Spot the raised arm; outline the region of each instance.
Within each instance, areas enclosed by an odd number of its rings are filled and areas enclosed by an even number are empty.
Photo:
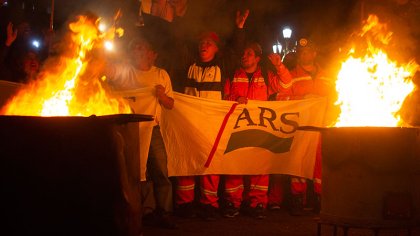
[[[14,31],[13,26],[14,25],[10,22],[9,21],[7,28],[7,36],[6,40],[5,45],[9,47],[16,39],[17,37],[17,32],[16,28]]]
[[[272,71],[269,80],[272,92],[273,93],[279,93],[279,95],[284,95],[289,96],[292,92],[292,84],[293,86],[292,76],[289,71],[283,63],[282,64],[281,58],[279,54],[278,54],[273,53],[268,56],[268,58],[275,69],[275,71]]]
[[[242,29],[243,28],[250,11],[247,8],[246,10],[242,12],[238,10],[236,13],[236,21],[235,19],[236,27],[240,29]]]
[[[9,50],[9,48],[16,39],[17,37],[17,30],[13,30],[13,25],[10,21],[7,26],[7,32],[6,30],[7,35],[6,39],[5,44],[0,47],[0,63],[4,63],[4,61]]]

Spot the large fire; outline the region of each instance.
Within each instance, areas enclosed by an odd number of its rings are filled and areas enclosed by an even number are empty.
[[[124,100],[113,97],[105,90],[101,78],[100,71],[101,65],[96,58],[89,57],[89,53],[97,46],[101,44],[110,34],[100,32],[97,26],[98,22],[86,16],[79,16],[77,20],[69,24],[69,28],[71,32],[70,36],[71,40],[66,44],[67,50],[57,58],[54,58],[50,64],[43,68],[36,80],[24,86],[2,109],[0,114],[9,115],[52,116],[78,116],[105,115],[121,113],[130,113],[130,107]]]
[[[374,40],[379,41],[382,45],[386,45],[391,39],[392,34],[386,31],[386,25],[380,23],[376,16],[371,15],[364,26],[361,35],[362,37],[370,33],[375,36],[368,43],[365,56],[355,57],[355,49],[350,50],[350,57],[343,63],[337,79],[336,86],[338,97],[336,104],[340,106],[341,112],[335,125],[336,127],[351,126],[371,126],[392,127],[404,125],[398,113],[405,99],[415,89],[412,78],[419,67],[414,61],[401,65],[389,58],[385,50],[375,45]]]

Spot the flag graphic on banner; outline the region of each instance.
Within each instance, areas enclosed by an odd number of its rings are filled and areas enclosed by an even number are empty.
[[[249,129],[251,130],[246,130],[238,132],[232,134],[228,142],[226,149],[224,153],[228,153],[237,149],[247,147],[258,147],[263,148],[269,150],[274,153],[282,153],[290,151],[291,145],[293,141],[293,137],[287,138],[280,138],[276,136],[266,132],[259,130],[255,130]]]

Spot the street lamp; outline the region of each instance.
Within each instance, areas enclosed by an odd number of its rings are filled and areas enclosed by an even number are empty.
[[[273,46],[273,53],[279,53],[279,55],[282,51],[282,46],[277,40],[277,44],[276,42]]]
[[[282,31],[283,35],[283,37],[285,40],[285,51],[284,55],[286,55],[289,51],[289,41],[291,37],[292,33],[292,29],[290,27],[286,26],[287,27],[284,27]]]
[[[286,26],[285,28],[284,26],[282,33],[283,33],[283,37],[286,39],[290,39],[292,34],[292,31],[290,27]]]

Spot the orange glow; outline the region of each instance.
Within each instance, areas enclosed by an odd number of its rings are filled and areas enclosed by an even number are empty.
[[[5,115],[51,116],[78,116],[105,115],[123,113],[130,113],[130,107],[124,100],[114,97],[105,90],[104,85],[101,79],[101,69],[103,65],[98,58],[93,59],[91,53],[95,47],[103,47],[103,41],[114,35],[109,33],[101,33],[98,29],[99,22],[95,22],[85,16],[79,16],[77,21],[69,24],[69,28],[71,32],[70,41],[66,46],[67,50],[58,57],[51,60],[49,65],[44,67],[36,80],[24,86],[1,110],[0,114]]]
[[[371,126],[392,127],[404,125],[398,113],[405,99],[414,89],[412,78],[419,67],[414,61],[403,65],[391,60],[384,49],[378,48],[374,46],[374,39],[381,45],[387,45],[391,38],[392,33],[386,32],[386,25],[379,23],[377,16],[370,15],[362,30],[361,37],[369,34],[375,36],[367,42],[368,47],[365,55],[358,57],[354,57],[355,49],[351,48],[349,58],[343,62],[336,83],[336,88],[338,95],[338,99],[335,105],[340,105],[341,113],[337,120],[335,126],[339,127],[350,126]]]

